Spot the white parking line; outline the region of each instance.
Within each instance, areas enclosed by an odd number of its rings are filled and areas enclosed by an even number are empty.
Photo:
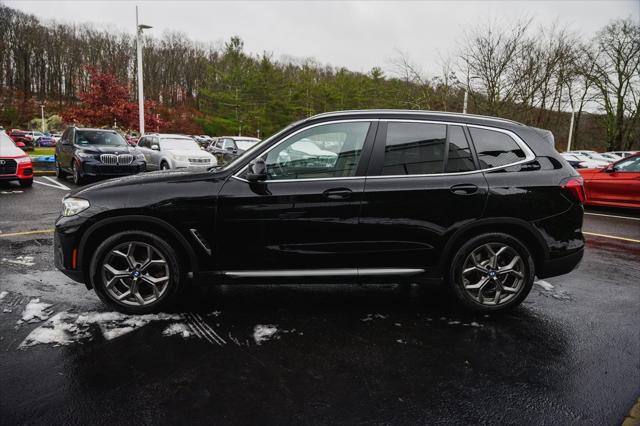
[[[638,243],[640,243],[640,240],[630,238],[615,236],[604,234],[588,232],[583,232],[583,234],[593,236],[606,238],[624,241]]]
[[[49,183],[41,181],[34,179],[34,183],[62,190],[68,191],[72,190],[70,188],[58,181],[46,176],[41,177],[45,179],[49,182]]]
[[[640,221],[640,218],[634,217],[629,217],[616,215],[612,215],[597,213],[586,212],[583,214],[587,215],[598,216],[606,217],[623,219],[634,220]]]

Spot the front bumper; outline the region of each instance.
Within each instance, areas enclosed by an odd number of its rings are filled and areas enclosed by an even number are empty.
[[[54,266],[71,279],[75,281],[85,283],[84,272],[80,269],[80,265],[76,264],[78,252],[77,251],[74,234],[67,235],[57,229],[54,233]]]
[[[94,177],[105,176],[115,177],[120,176],[126,176],[146,171],[146,162],[135,162],[129,165],[106,165],[97,161],[88,161],[86,162],[82,162],[82,172],[83,176],[90,176]]]
[[[15,170],[15,172],[3,174],[0,174],[0,181],[26,180],[30,180],[33,179],[33,167],[31,162],[26,163],[17,163]]]

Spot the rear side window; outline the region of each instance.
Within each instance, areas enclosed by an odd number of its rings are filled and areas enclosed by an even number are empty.
[[[448,155],[445,172],[450,173],[471,171],[475,169],[472,154],[466,137],[463,128],[459,126],[449,126],[449,136]]]
[[[388,122],[383,169],[382,175],[400,175],[435,174],[443,172],[445,148],[446,142],[446,125],[425,123],[399,122]]]
[[[481,169],[505,166],[522,160],[527,157],[521,147],[507,134],[501,132],[473,127],[468,127],[476,150]]]

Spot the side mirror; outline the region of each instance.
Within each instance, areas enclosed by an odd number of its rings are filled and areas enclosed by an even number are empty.
[[[266,166],[264,159],[260,158],[256,158],[250,163],[246,177],[248,181],[253,182],[263,181],[267,179]]]
[[[157,151],[161,150],[160,149],[159,145],[157,144],[153,144],[152,146],[151,144],[151,149]]]
[[[228,151],[234,151],[234,147],[232,146],[227,146],[225,149]]]
[[[606,173],[611,173],[615,172],[615,168],[613,164],[609,164],[602,170]]]

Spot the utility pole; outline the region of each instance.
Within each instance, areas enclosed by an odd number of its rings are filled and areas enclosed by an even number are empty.
[[[41,110],[41,131],[44,135],[45,131],[45,127],[44,110],[44,104],[43,102],[40,106]]]
[[[571,145],[573,133],[574,123],[574,117],[575,113],[572,109],[570,124],[568,139],[567,146],[567,151],[570,151],[571,149]]]
[[[143,30],[153,28],[149,25],[139,24],[138,13],[138,6],[136,6],[136,30],[137,36],[136,40],[137,54],[137,69],[138,91],[139,117],[139,128],[140,138],[144,135],[145,131],[144,126],[144,109],[143,74],[142,46]]]
[[[468,91],[466,89],[464,94],[463,109],[463,114],[467,114],[468,95]]]

